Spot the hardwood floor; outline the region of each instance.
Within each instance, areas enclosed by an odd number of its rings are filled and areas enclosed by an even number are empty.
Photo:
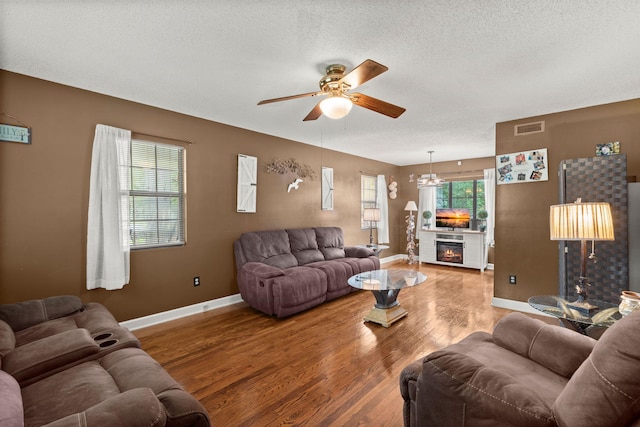
[[[399,374],[406,365],[428,353],[448,345],[477,330],[491,331],[496,322],[510,311],[490,306],[493,293],[493,272],[427,265],[409,266],[397,261],[382,268],[417,268],[428,276],[427,281],[415,287],[401,290],[398,300],[410,314],[388,328],[362,321],[375,301],[370,291],[359,291],[286,319],[269,318],[242,303],[135,331],[145,350],[160,363],[181,385],[203,403],[215,426],[402,426],[402,399],[399,392]]]

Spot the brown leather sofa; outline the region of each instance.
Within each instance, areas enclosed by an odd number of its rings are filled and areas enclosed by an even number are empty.
[[[347,284],[348,278],[361,272],[379,269],[380,262],[371,249],[363,247],[345,246],[342,228],[334,227],[317,227],[280,230],[260,231],[243,233],[234,244],[234,251],[237,269],[237,281],[241,296],[252,307],[266,314],[284,317],[297,313],[357,290]]]
[[[475,332],[457,343],[430,354],[406,367],[400,377],[400,391],[404,401],[404,426],[599,426],[640,426],[640,312],[636,312],[619,321],[606,331],[598,341],[562,327],[549,325],[520,313],[509,314],[496,325],[492,334],[484,332]]]
[[[105,306],[95,303],[83,304],[76,296],[58,296],[0,306],[0,426],[184,426],[205,427],[210,425],[208,415],[200,403],[180,387],[158,363],[140,348],[140,342],[125,328],[121,327]]]

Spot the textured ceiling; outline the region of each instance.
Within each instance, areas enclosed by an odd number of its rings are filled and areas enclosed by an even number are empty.
[[[217,0],[64,1],[0,0],[0,68],[256,131],[399,165],[427,163],[429,150],[434,150],[433,162],[495,155],[495,123],[531,116],[640,97],[640,3],[636,0],[490,1],[452,0],[340,1],[318,0],[225,1]],[[342,63],[349,69],[370,58],[389,67],[389,71],[362,85],[358,91],[408,109],[396,120],[355,106],[345,120],[320,119],[314,122],[301,122],[319,98],[307,98],[257,106],[259,100],[315,91],[328,63]]]

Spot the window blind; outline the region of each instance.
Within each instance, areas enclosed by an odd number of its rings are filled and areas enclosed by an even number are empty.
[[[184,147],[137,140],[132,140],[131,147],[130,188],[129,194],[130,202],[130,242],[132,249],[180,245],[185,244],[185,183],[184,176],[185,164]]]

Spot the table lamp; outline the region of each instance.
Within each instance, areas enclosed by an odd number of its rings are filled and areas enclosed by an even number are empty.
[[[580,241],[581,245],[580,260],[580,277],[575,287],[579,299],[568,306],[587,313],[597,308],[588,302],[588,289],[591,285],[588,282],[586,269],[587,251],[587,241],[595,241],[614,240],[614,231],[610,204],[605,202],[582,203],[579,197],[575,203],[556,205],[550,207],[550,240]],[[596,258],[592,245],[592,253],[588,258]]]
[[[373,226],[373,222],[376,222],[380,220],[380,209],[376,208],[364,208],[363,217],[364,221],[369,221],[370,229],[369,243],[368,247],[374,247],[373,240],[372,230]]]

